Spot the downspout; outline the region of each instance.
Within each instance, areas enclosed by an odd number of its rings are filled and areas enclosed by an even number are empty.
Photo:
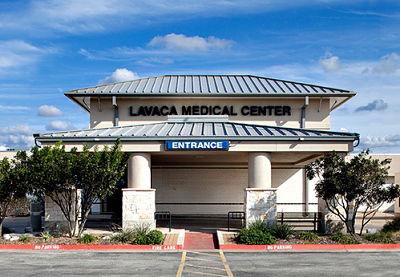
[[[119,122],[119,112],[117,103],[116,98],[116,96],[112,96],[112,104],[114,108],[114,119],[113,126],[118,126]]]
[[[37,140],[37,138],[41,135],[37,133],[35,133],[34,135],[33,133],[34,141],[35,145],[39,148],[41,148],[41,145],[38,145]]]
[[[301,109],[301,117],[300,128],[305,128],[306,112],[306,108],[308,107],[309,103],[309,96],[306,96],[305,98],[305,102],[303,107]]]

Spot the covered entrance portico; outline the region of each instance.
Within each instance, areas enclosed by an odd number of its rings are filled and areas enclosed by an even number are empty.
[[[40,137],[42,145],[51,144],[61,139],[67,148],[82,147],[83,142],[88,142],[90,147],[111,145],[117,138],[121,139],[123,151],[131,153],[128,169],[127,188],[123,190],[123,228],[128,228],[137,224],[145,223],[155,227],[154,212],[163,210],[167,210],[176,215],[222,215],[233,210],[245,211],[246,225],[258,219],[275,221],[276,213],[285,208],[284,203],[301,204],[310,197],[304,179],[304,165],[326,152],[334,150],[345,153],[352,151],[353,143],[357,138],[357,134],[238,123],[222,119],[218,120],[212,119],[208,120],[188,117],[184,120],[172,120],[164,122],[47,134]],[[218,141],[230,143],[227,150],[205,149],[201,151],[192,149],[176,150],[168,150],[165,144],[169,141]]]

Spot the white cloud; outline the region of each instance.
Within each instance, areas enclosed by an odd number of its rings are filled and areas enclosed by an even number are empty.
[[[74,129],[75,127],[69,122],[57,120],[51,122],[46,125],[46,130],[51,131],[62,131]]]
[[[81,49],[77,52],[91,60],[123,61],[134,60],[137,64],[144,65],[169,64],[173,63],[175,58],[178,59],[197,56],[206,54],[209,55],[212,49],[214,54],[223,55],[228,53],[232,56],[232,52],[227,51],[235,42],[231,40],[217,38],[213,36],[206,37],[194,36],[189,37],[182,34],[172,34],[174,33],[163,36],[155,36],[144,48],[140,47],[133,48],[124,46],[101,50],[94,51],[94,50]]]
[[[212,49],[220,49],[229,48],[234,42],[231,40],[222,39],[212,36],[205,38],[198,36],[194,36],[190,37],[182,34],[176,34],[172,33],[164,36],[157,36],[152,39],[148,44],[150,46],[154,46],[163,48],[174,51],[206,51]]]
[[[0,137],[0,142],[4,144],[8,148],[30,148],[34,143],[34,139],[32,135],[9,135],[5,137]]]
[[[387,147],[400,146],[400,135],[388,135],[390,136],[375,137],[367,136],[365,140],[361,140],[362,145],[366,147],[373,148]]]
[[[113,83],[128,81],[134,80],[140,78],[138,74],[129,70],[125,68],[119,68],[121,69],[116,69],[111,75],[99,81],[98,84],[101,85]]]
[[[6,148],[28,148],[33,145],[34,141],[32,134],[33,134],[33,130],[26,124],[22,124],[20,125],[10,126],[6,128],[0,129],[0,145],[2,145]]]
[[[0,135],[16,135],[14,134],[23,135],[30,135],[34,132],[33,131],[27,124],[19,124],[21,125],[10,126],[6,128],[0,129]]]
[[[0,69],[13,68],[25,66],[33,63],[37,61],[42,54],[53,52],[56,50],[49,48],[40,48],[21,40],[4,40],[0,42]]]
[[[63,116],[63,112],[55,106],[51,105],[43,105],[38,108],[38,114],[39,116],[48,117],[56,117]]]
[[[6,151],[8,148],[4,145],[0,145],[0,151]]]
[[[31,107],[24,106],[20,106],[4,105],[0,105],[0,110],[5,110],[9,111],[16,110],[29,110],[30,108]]]
[[[328,57],[322,58],[319,61],[320,64],[326,72],[336,71],[340,69],[341,67],[338,56],[333,56],[329,54]]]
[[[247,1],[237,0],[204,0],[200,1],[174,0],[87,0],[31,0],[29,1],[17,1],[6,10],[0,13],[0,28],[7,30],[26,32],[36,30],[29,35],[41,35],[48,33],[58,32],[78,34],[92,32],[99,32],[143,25],[155,24],[167,21],[176,21],[188,19],[195,17],[224,16],[223,15],[256,13],[264,11],[270,11],[301,6],[313,6],[322,0],[302,0],[292,1],[270,0],[251,0]]]
[[[383,99],[377,99],[371,102],[366,105],[358,107],[355,111],[357,112],[366,111],[382,111],[387,109],[388,105]]]
[[[395,53],[391,53],[382,57],[379,63],[373,68],[373,72],[381,74],[391,74],[396,72],[400,67],[400,57],[399,55]]]

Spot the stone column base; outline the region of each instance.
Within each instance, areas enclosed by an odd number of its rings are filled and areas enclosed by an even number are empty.
[[[138,189],[128,188],[126,189],[122,189],[123,193],[123,197],[122,218],[122,228],[124,229],[131,228],[142,225],[148,225],[151,229],[155,229],[156,223],[154,219],[155,207],[155,189]]]
[[[271,223],[275,222],[277,213],[276,198],[276,189],[271,188],[267,189],[257,188],[246,188],[245,191],[245,205],[246,227],[247,227],[253,222],[258,220],[262,220],[267,223]]]
[[[67,220],[62,212],[60,208],[50,197],[46,195],[45,198],[45,230],[51,233],[60,234],[67,234],[69,231],[69,225]],[[78,190],[77,193],[78,201],[78,205],[77,209],[79,209],[79,214],[81,211],[80,201],[81,195],[81,190]],[[78,223],[75,226],[75,232],[78,232]],[[78,217],[80,218],[80,213]]]

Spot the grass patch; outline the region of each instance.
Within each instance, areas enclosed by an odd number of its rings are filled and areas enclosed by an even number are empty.
[[[139,245],[160,245],[163,240],[163,235],[161,231],[157,230],[150,230],[150,227],[147,225],[139,225],[133,228],[123,230],[112,237],[112,240],[117,241],[123,243],[129,243]]]
[[[391,233],[387,233],[381,232],[382,233],[372,234],[368,234],[364,235],[364,238],[370,242],[387,244],[394,243]]]
[[[42,239],[46,242],[47,241],[52,237],[50,233],[47,231],[46,232],[42,232],[40,235]]]
[[[344,234],[340,232],[331,235],[331,239],[336,242],[340,244],[359,244],[359,242],[355,237],[355,236],[348,234]]]
[[[257,245],[274,244],[276,243],[276,239],[271,234],[267,232],[263,232],[258,229],[244,228],[239,231],[238,237],[237,235],[236,239],[237,243],[241,244],[252,245]]]
[[[19,236],[19,241],[24,243],[28,243],[30,241],[31,237],[25,236],[21,236],[20,238]]]
[[[135,234],[133,230],[131,229],[125,229],[127,230],[123,230],[116,234],[112,237],[112,240],[117,241],[123,243],[127,243],[132,242],[135,238]]]
[[[82,243],[87,244],[95,242],[98,238],[95,236],[91,234],[83,234],[78,240],[79,243]]]
[[[271,226],[267,225],[264,221],[260,220],[257,220],[249,225],[249,226],[250,227],[241,229],[238,234],[235,238],[235,240],[238,244],[255,245],[275,244],[276,243],[276,239],[270,232]]]
[[[269,227],[269,233],[276,238],[283,239],[287,239],[292,235],[294,234],[294,227],[287,224],[281,224],[275,223]]]
[[[296,234],[296,238],[307,241],[311,241],[314,242],[319,240],[319,236],[316,234],[312,232],[300,232]]]

